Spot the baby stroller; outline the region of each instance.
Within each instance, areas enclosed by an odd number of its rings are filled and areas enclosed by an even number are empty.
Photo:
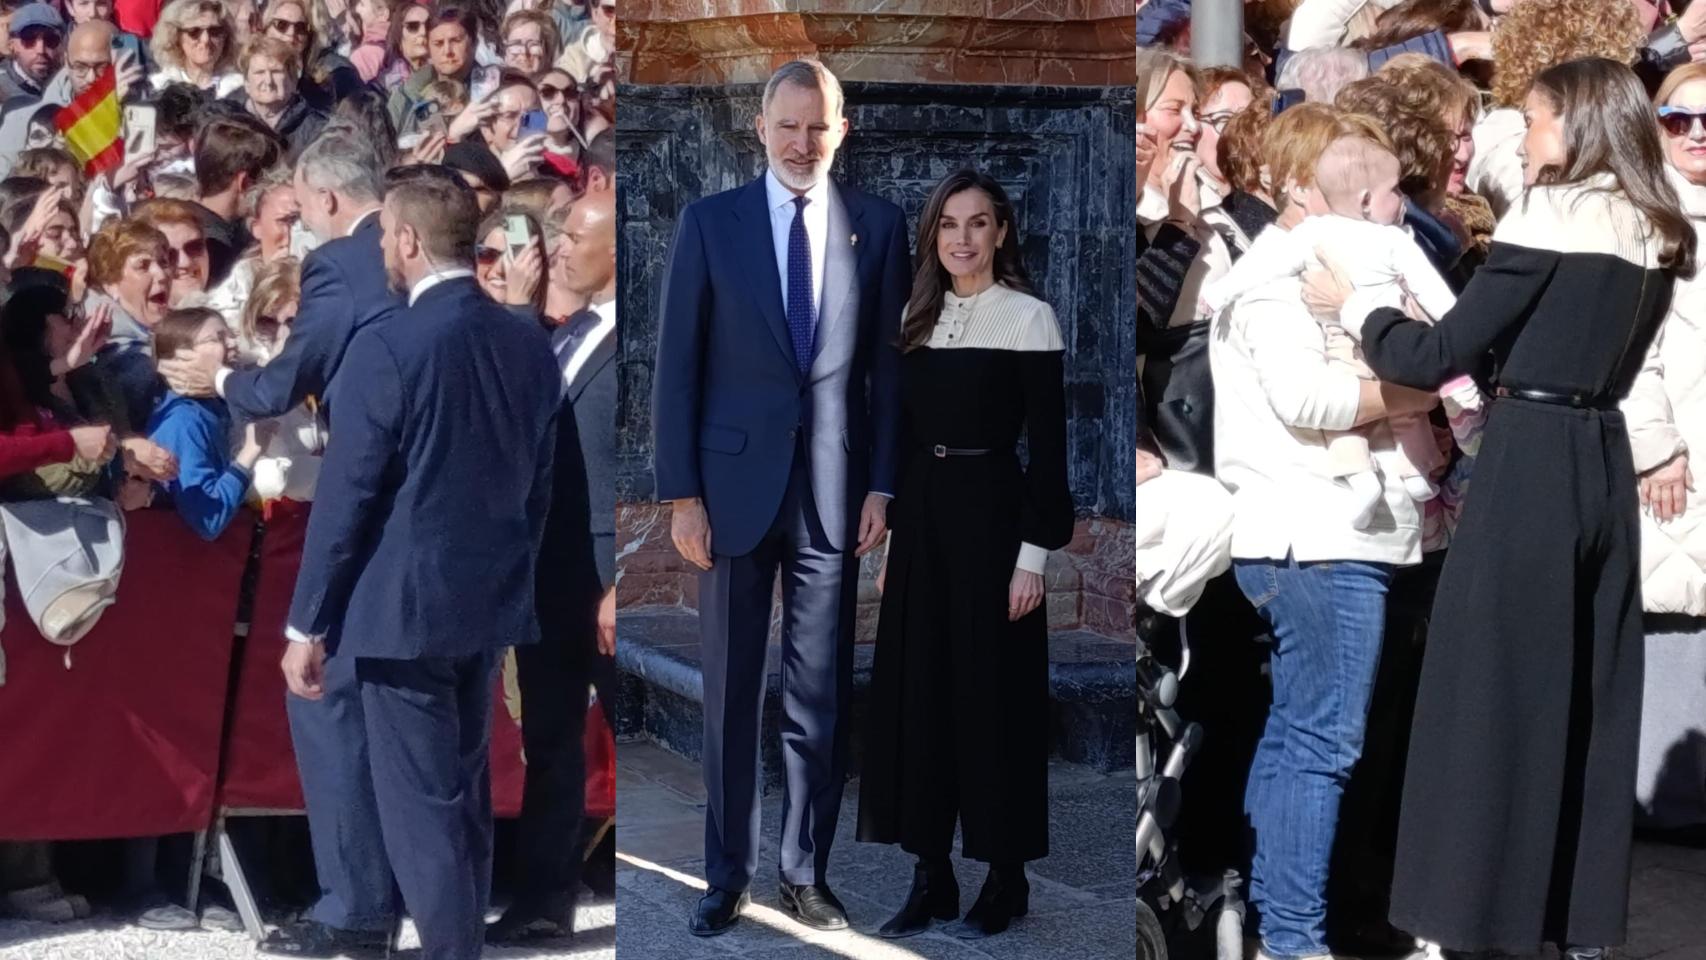
[[[1138,616],[1137,671],[1138,729],[1136,749],[1137,797],[1137,960],[1242,960],[1244,919],[1243,880],[1235,871],[1213,878],[1187,878],[1182,872],[1170,832],[1183,802],[1179,780],[1202,742],[1202,730],[1196,723],[1185,723],[1173,708],[1180,680],[1189,662],[1189,649],[1181,642],[1178,672],[1156,659],[1150,644],[1163,617]]]

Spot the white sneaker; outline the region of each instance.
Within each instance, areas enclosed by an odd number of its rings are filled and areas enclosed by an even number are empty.
[[[1300,960],[1338,960],[1332,954],[1328,953],[1310,955],[1297,959]],[[1258,949],[1256,953],[1256,960],[1274,960],[1274,958],[1263,949]]]

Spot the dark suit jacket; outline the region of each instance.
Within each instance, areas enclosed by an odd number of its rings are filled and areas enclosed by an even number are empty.
[[[538,601],[542,628],[549,636],[559,634],[573,638],[589,622],[603,592],[615,582],[615,410],[617,391],[616,337],[612,334],[597,346],[565,390],[558,416],[552,500],[538,567]],[[559,357],[559,365],[566,368],[568,357]]]
[[[866,491],[894,493],[899,421],[899,326],[912,287],[907,229],[896,205],[835,183],[852,237],[852,295],[857,297],[857,334],[843,396],[824,397],[798,369],[789,341],[763,176],[748,185],[696,201],[683,209],[670,257],[662,298],[654,399],[656,493],[660,500],[702,497],[709,513],[713,550],[721,556],[749,553],[772,524],[785,493],[799,433],[813,422],[812,403],[844,404],[845,427],[837,441],[847,451],[844,506],[855,522]],[[823,516],[821,520],[838,542],[850,518]],[[830,264],[826,264],[824,303],[829,303]],[[845,238],[830,236],[830,244],[849,242]]]
[[[237,419],[247,421],[277,417],[296,407],[310,394],[329,402],[327,391],[356,332],[393,314],[404,302],[388,286],[380,243],[379,215],[375,211],[348,237],[333,240],[310,253],[303,263],[299,312],[281,354],[263,367],[237,371],[226,378],[224,397]]]
[[[295,629],[327,639],[328,647],[353,656],[396,659],[471,656],[538,639],[534,592],[535,562],[551,496],[552,458],[562,381],[544,331],[488,300],[470,277],[434,285],[391,323],[368,325],[353,338],[344,356],[335,405],[330,406],[332,442],[324,461],[289,619]]]

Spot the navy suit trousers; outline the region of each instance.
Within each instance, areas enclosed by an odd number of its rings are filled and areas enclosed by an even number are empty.
[[[379,810],[369,769],[366,724],[354,656],[333,654],[326,658],[322,700],[312,701],[286,694],[287,712],[310,824],[311,841],[321,897],[308,915],[316,921],[345,930],[389,931],[399,911],[395,885],[380,837]]]
[[[788,884],[823,883],[842,798],[847,765],[857,561],[852,552],[832,549],[817,512],[805,456],[798,449],[778,517],[756,547],[742,556],[715,556],[713,569],[700,574],[699,596],[704,690],[703,770],[708,797],[705,839],[708,883],[727,890],[747,890],[757,868],[760,839],[761,727],[774,584],[780,570],[783,608],[781,664],[781,753],[784,775],[779,872]]]
[[[357,658],[355,669],[365,716],[372,780],[384,845],[407,907],[420,933],[423,960],[467,960],[481,955],[490,896],[493,847],[489,748],[493,675],[501,655],[486,653],[469,657],[404,660]]]

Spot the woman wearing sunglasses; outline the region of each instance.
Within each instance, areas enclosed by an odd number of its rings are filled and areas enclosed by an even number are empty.
[[[429,58],[427,35],[431,18],[431,6],[418,0],[398,0],[391,9],[385,61],[378,74],[380,84],[389,92],[403,85],[413,74],[426,66]]]
[[[1640,522],[1646,666],[1636,784],[1642,825],[1655,829],[1685,831],[1706,827],[1706,753],[1693,741],[1706,705],[1698,680],[1706,674],[1706,570],[1693,559],[1706,543],[1706,492],[1697,492],[1691,476],[1690,452],[1706,448],[1706,282],[1697,277],[1677,280],[1664,324],[1624,404],[1643,506]],[[1669,178],[1698,237],[1706,223],[1706,63],[1683,65],[1666,78],[1655,98]]]
[[[234,28],[225,6],[216,0],[174,0],[163,9],[151,41],[151,49],[159,68],[150,78],[156,91],[174,83],[186,83],[222,99],[243,87],[243,77],[235,68],[236,54],[232,42]]]
[[[541,283],[543,260],[540,224],[532,217],[514,206],[506,206],[487,216],[477,231],[475,274],[481,289],[495,302],[525,311],[534,318],[542,318],[545,298],[545,285]],[[512,257],[508,249],[506,225],[511,216],[522,216],[526,219],[530,241],[519,256]]]
[[[260,15],[260,30],[264,35],[291,47],[300,59],[302,69],[297,88],[310,107],[327,113],[362,85],[360,75],[350,62],[328,46],[325,39],[326,31],[311,15],[311,9],[323,12],[323,5],[310,6],[305,0],[272,0]]]

